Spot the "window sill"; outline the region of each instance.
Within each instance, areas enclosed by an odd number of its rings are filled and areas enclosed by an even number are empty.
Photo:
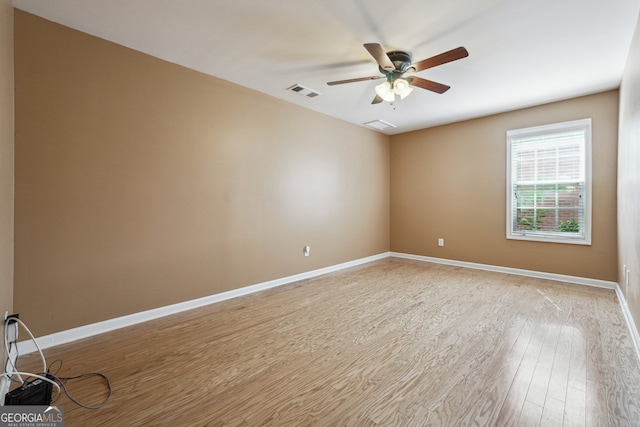
[[[557,243],[563,244],[584,245],[591,245],[591,241],[590,238],[565,238],[553,236],[546,236],[530,234],[511,234],[507,235],[507,240],[533,241],[534,242]]]

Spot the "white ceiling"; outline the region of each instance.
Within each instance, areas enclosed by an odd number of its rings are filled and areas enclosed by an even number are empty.
[[[620,82],[640,8],[640,0],[398,0],[391,1],[343,0],[13,0],[15,7],[76,29],[358,125],[378,119],[397,125],[383,133],[394,134],[617,88]],[[450,85],[452,89],[441,95],[418,88],[402,101],[371,105],[375,87],[382,79],[328,87],[325,82],[380,74],[374,60],[363,47],[363,43],[380,43],[386,50],[405,50],[412,53],[414,62],[460,46],[467,47],[470,57],[419,72],[418,76]],[[292,84],[300,84],[318,92],[322,95],[312,99],[286,91]]]

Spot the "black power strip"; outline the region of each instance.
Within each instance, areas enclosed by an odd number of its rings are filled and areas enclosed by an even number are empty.
[[[53,384],[47,381],[40,379],[36,379],[31,381],[26,382],[21,386],[9,392],[5,395],[5,405],[50,405],[51,401]],[[52,380],[56,378],[46,372],[43,376]]]

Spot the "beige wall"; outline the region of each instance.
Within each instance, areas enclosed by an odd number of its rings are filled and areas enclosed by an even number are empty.
[[[616,158],[618,91],[612,91],[599,94],[394,136],[391,141],[391,250],[405,253],[613,281],[617,280],[616,201]],[[507,240],[506,236],[506,149],[505,134],[507,130],[578,119],[592,117],[593,157],[593,213],[592,246],[587,246]],[[437,247],[438,237],[445,238],[445,247]]]
[[[388,137],[110,43],[15,10],[16,91],[16,139],[15,308],[37,336],[385,252],[389,249],[389,141]],[[311,257],[303,257],[304,245],[311,245]]]
[[[618,217],[619,251],[618,275],[620,285],[637,327],[640,331],[640,19],[636,29],[622,81],[620,91],[620,133],[618,153]],[[629,278],[628,287],[623,273],[623,266],[629,269]]]
[[[13,48],[13,8],[10,0],[0,0],[0,7],[0,314],[3,320],[6,311],[12,312],[13,300],[13,225],[14,165],[14,91]],[[5,353],[4,345],[1,345],[0,356],[4,367]]]

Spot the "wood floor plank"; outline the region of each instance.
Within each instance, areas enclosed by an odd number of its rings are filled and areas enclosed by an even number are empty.
[[[586,390],[586,355],[587,351],[586,344],[586,337],[584,332],[576,326],[573,326],[571,340],[571,353],[569,366],[568,379],[567,383],[568,387],[579,390],[584,391]]]
[[[586,392],[582,389],[578,389],[568,386],[564,410],[564,415],[563,426],[568,427],[582,427],[586,425]]]
[[[570,325],[565,324],[561,327],[557,345],[547,394],[547,398],[552,398],[563,403],[566,401],[570,364],[571,357],[572,329]]]
[[[557,343],[560,329],[555,323],[549,326],[543,343],[538,361],[537,361],[527,395],[526,400],[543,408],[546,399],[552,372],[553,361],[555,356]]]
[[[104,408],[91,411],[74,406],[64,395],[56,403],[64,406],[66,426],[110,426],[115,425],[144,426],[207,425],[216,426],[367,425],[374,426],[483,425],[510,426],[533,425],[597,426],[640,425],[640,367],[614,292],[505,274],[391,258],[185,312],[46,350],[47,361],[64,360],[58,374],[66,376],[97,370],[110,376],[114,395]],[[94,379],[68,383],[75,398],[93,405],[105,397],[105,388]],[[19,358],[20,367],[36,369],[38,361],[34,354]]]
[[[531,333],[521,360],[510,387],[497,419],[497,425],[502,426],[509,426],[516,425],[520,417],[534,372],[547,331],[548,327],[547,323],[539,321],[544,306],[539,300],[538,303],[533,305],[531,314],[534,327]]]
[[[517,424],[514,424],[520,427],[537,427],[541,425],[542,416],[544,408],[543,407],[525,400],[525,402]]]
[[[564,418],[564,402],[556,399],[552,397],[548,397],[545,402],[542,415],[541,422],[541,426],[550,427],[562,427]]]

